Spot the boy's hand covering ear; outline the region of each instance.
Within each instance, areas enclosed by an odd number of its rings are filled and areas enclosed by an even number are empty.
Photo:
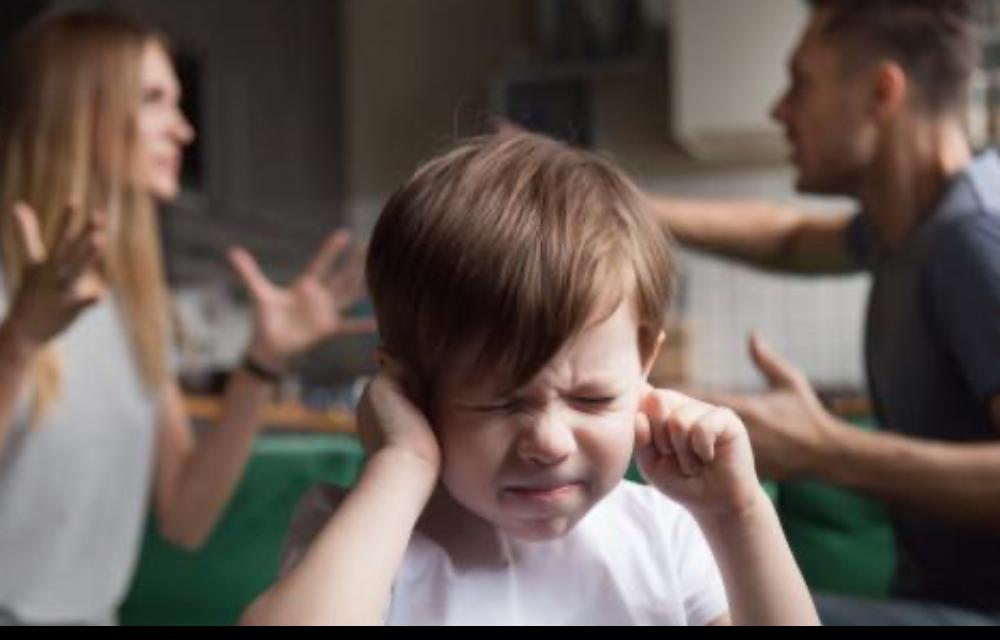
[[[381,450],[390,448],[412,454],[432,466],[435,473],[439,473],[441,461],[440,449],[427,417],[412,399],[412,380],[406,369],[398,362],[380,355],[381,370],[367,386],[358,406],[358,423],[359,435],[366,452],[370,456]]]
[[[636,458],[640,471],[649,483],[684,506],[696,516],[726,517],[739,514],[754,507],[762,494],[754,468],[753,456],[748,436],[743,424],[733,411],[701,402],[674,391],[647,387],[636,420]]]

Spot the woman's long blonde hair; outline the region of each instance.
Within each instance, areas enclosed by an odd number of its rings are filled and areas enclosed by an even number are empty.
[[[18,242],[11,208],[16,201],[26,201],[37,213],[45,247],[51,247],[71,202],[87,213],[102,210],[107,218],[108,246],[103,265],[104,274],[125,321],[136,361],[144,382],[151,391],[166,380],[169,321],[155,205],[149,193],[134,182],[132,170],[136,144],[136,120],[141,100],[141,59],[148,44],[163,41],[159,35],[117,14],[94,11],[73,11],[44,16],[23,31],[8,52],[0,88],[0,234],[7,299],[11,300],[21,283],[27,262]],[[61,363],[54,345],[48,345],[33,364],[34,416],[41,416],[59,394]]]

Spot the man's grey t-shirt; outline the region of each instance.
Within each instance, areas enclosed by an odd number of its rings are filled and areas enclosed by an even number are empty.
[[[884,428],[911,436],[960,443],[1000,440],[1000,435],[990,415],[989,400],[1000,391],[1000,161],[992,150],[979,156],[950,183],[931,215],[916,228],[904,245],[891,252],[880,250],[867,217],[861,213],[850,223],[846,238],[848,248],[871,268],[874,278],[869,300],[865,342],[866,369],[877,416]],[[936,600],[987,611],[1000,612],[1000,535],[903,510],[893,512],[901,555],[895,590],[902,596]]]
[[[130,351],[128,335],[114,304],[107,300],[81,316],[57,341],[63,367],[60,395],[40,424],[29,428],[27,392],[23,393],[0,454],[0,623],[112,623],[133,572],[150,493],[155,437],[154,401],[144,388]]]

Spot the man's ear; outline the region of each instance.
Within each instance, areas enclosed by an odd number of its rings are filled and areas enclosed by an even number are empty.
[[[658,357],[666,337],[665,333],[662,329],[658,335],[654,346],[646,360],[643,364],[643,378],[648,381],[649,376],[654,365]]]
[[[911,87],[906,73],[896,61],[886,60],[875,65],[871,71],[872,92],[874,113],[881,123],[892,119],[903,109],[908,99]]]

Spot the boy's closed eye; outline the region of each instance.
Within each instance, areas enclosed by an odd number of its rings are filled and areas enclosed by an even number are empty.
[[[618,399],[617,395],[589,395],[574,395],[567,398],[568,402],[584,411],[594,413],[612,409]]]
[[[521,410],[525,406],[523,402],[514,399],[510,399],[489,403],[471,406],[467,407],[472,411],[479,413],[514,413]]]
[[[517,413],[527,411],[531,408],[531,403],[525,400],[517,398],[509,398],[493,402],[466,406],[469,410],[479,413]],[[609,408],[618,400],[618,394],[604,394],[588,393],[565,396],[567,402],[589,411],[594,411]]]
[[[571,403],[589,410],[599,410],[612,407],[619,399],[623,393],[608,384],[602,384],[592,383],[580,385],[565,396],[566,400]]]

